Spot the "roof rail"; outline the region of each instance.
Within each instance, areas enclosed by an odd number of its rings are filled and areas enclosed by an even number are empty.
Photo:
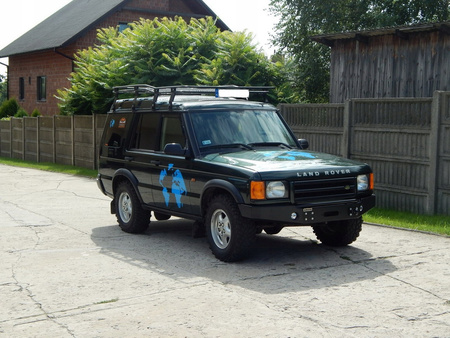
[[[130,84],[132,85],[118,86],[113,88],[115,101],[118,100],[119,94],[133,94],[135,102],[139,97],[146,96],[153,96],[153,109],[159,97],[163,95],[168,96],[170,95],[169,103],[170,109],[174,100],[177,95],[206,95],[219,97],[221,91],[227,91],[227,97],[233,98],[244,98],[241,93],[246,90],[248,94],[263,94],[266,101],[268,92],[275,87],[261,86],[238,86],[234,85],[212,86],[196,86],[188,85],[168,86],[156,87],[145,84]],[[232,96],[234,92],[236,96]],[[112,110],[116,110],[114,106]]]

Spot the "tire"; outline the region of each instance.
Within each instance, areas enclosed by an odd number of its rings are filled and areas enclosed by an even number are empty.
[[[116,215],[119,225],[124,232],[131,233],[142,233],[147,229],[150,221],[150,211],[144,210],[133,187],[130,182],[124,181],[119,184],[115,194],[116,211]]]
[[[205,225],[206,225],[206,232],[210,248],[215,257],[220,260],[226,262],[233,262],[241,260],[249,255],[256,236],[256,228],[253,222],[242,217],[234,200],[228,195],[218,195],[212,199],[207,210]]]
[[[157,212],[155,212],[153,213],[156,220],[161,221],[169,220],[171,217],[171,215],[169,215]]]
[[[313,226],[313,229],[316,236],[323,244],[337,247],[341,246],[345,246],[355,241],[359,235],[362,229],[362,217],[355,219],[338,221],[332,222],[322,225]]]

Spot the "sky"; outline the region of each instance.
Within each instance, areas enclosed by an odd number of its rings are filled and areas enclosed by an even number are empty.
[[[254,35],[254,42],[258,44],[268,56],[273,54],[273,48],[270,43],[270,35],[276,22],[276,18],[270,15],[267,10],[270,0],[203,0],[208,6],[212,10],[228,25],[232,31],[246,31]],[[58,10],[70,2],[70,0],[2,0],[1,9],[1,13],[15,13],[15,15],[2,15],[2,27],[6,27],[9,29],[3,29],[0,35],[0,50],[5,47]],[[0,64],[0,74],[6,74],[6,67]],[[8,58],[0,58],[0,62],[7,64]]]

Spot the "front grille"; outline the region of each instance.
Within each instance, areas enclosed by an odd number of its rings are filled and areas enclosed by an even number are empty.
[[[345,177],[343,178],[335,178],[311,180],[297,181],[293,182],[294,200],[295,204],[306,203],[312,203],[332,201],[338,199],[348,199],[355,198],[357,189],[356,184],[356,177]]]

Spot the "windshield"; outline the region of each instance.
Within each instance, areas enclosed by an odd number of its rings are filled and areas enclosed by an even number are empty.
[[[225,146],[235,145],[244,149],[252,149],[252,146],[277,146],[281,145],[289,147],[297,147],[296,143],[290,133],[281,120],[276,111],[238,110],[240,111],[226,111],[206,112],[192,113],[191,117],[198,147],[203,150]]]

